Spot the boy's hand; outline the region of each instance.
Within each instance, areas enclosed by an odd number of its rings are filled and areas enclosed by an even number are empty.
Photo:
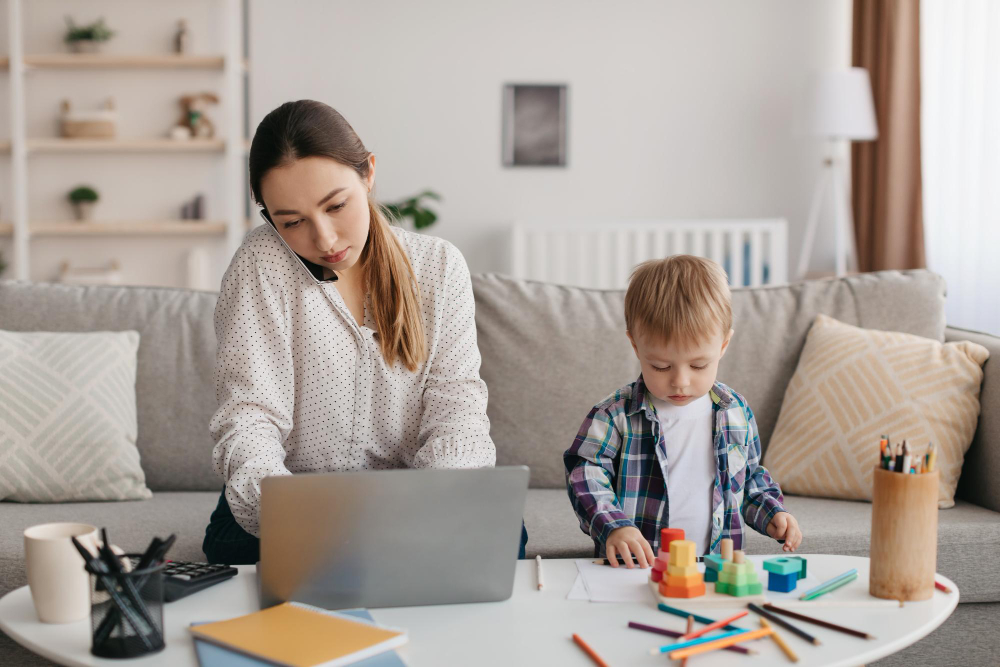
[[[782,511],[775,514],[766,528],[768,535],[777,540],[784,540],[783,551],[794,551],[801,544],[802,534],[796,519],[791,514],[786,511]]]
[[[612,567],[619,567],[616,556],[620,556],[629,569],[633,568],[632,558],[633,554],[642,569],[649,567],[655,558],[651,547],[638,528],[631,526],[625,526],[612,531],[606,541],[606,556]]]

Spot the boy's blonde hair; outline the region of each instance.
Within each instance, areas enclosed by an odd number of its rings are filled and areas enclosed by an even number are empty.
[[[724,338],[733,326],[731,295],[726,274],[717,263],[707,259],[690,255],[675,255],[663,259],[647,261],[637,266],[631,275],[625,298],[625,317],[628,331],[634,336],[641,334],[686,343],[694,343],[721,332]]]

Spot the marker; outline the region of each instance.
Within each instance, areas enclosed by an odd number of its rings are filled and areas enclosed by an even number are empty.
[[[536,555],[536,570],[537,590],[542,590],[544,586],[542,570],[542,561],[540,555]]]

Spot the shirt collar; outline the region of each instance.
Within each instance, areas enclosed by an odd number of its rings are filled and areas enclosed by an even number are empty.
[[[655,408],[652,403],[650,394],[644,382],[642,374],[640,374],[634,385],[633,403],[628,415],[633,415],[641,411],[645,411],[647,417],[652,420],[655,413]],[[731,391],[725,385],[716,381],[709,393],[713,403],[713,407],[718,410],[725,410],[729,408],[734,399]]]

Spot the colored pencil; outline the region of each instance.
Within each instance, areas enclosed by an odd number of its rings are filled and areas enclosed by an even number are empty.
[[[748,603],[748,608],[761,616],[786,629],[803,639],[816,645],[821,645],[820,640],[794,625],[783,619],[776,616],[756,605],[752,603]]]
[[[658,648],[651,649],[649,654],[656,655],[715,641],[720,639],[737,635],[744,634],[747,630],[735,630],[708,637],[701,637],[689,640],[676,642],[676,643],[664,645]]]
[[[634,622],[629,622],[628,627],[634,629],[676,638],[682,637],[684,633],[671,630]],[[726,650],[743,654],[756,654],[753,650],[738,646],[726,647]]]
[[[691,615],[697,622],[705,624],[711,624],[716,622],[715,620],[710,618],[691,613],[659,602],[658,609],[667,613],[686,618]],[[728,625],[723,628],[729,630],[735,630],[742,629],[736,626]]]
[[[866,639],[876,639],[873,635],[860,631],[845,627],[826,621],[777,607],[770,603],[764,603],[763,608],[771,612],[780,614],[809,623],[846,634]]]
[[[542,568],[542,561],[540,555],[536,555],[536,572],[537,590],[542,590],[544,586]]]
[[[689,630],[688,633],[683,636],[682,639],[692,639],[703,635],[716,629],[725,627],[734,621],[747,615],[748,611],[742,611],[728,618],[709,624],[699,630],[693,631]],[[689,615],[688,619],[693,621],[693,617]]]
[[[799,599],[804,599],[808,596],[820,591],[828,586],[848,577],[852,574],[857,575],[857,569],[853,568],[847,571],[842,574],[830,579],[807,591]]]
[[[772,629],[772,634],[770,635],[772,639],[785,654],[787,658],[793,662],[798,662],[799,658],[783,639],[781,638],[779,634]],[[766,619],[762,617],[759,619],[761,626],[766,628],[770,627]]]
[[[840,576],[834,581],[830,582],[819,590],[804,595],[799,598],[806,601],[814,599],[840,588],[856,580],[858,576],[856,571]]]
[[[935,586],[937,589],[942,591],[942,592],[950,594],[952,590],[940,582],[939,583],[936,579],[935,582]]]
[[[669,659],[678,660],[687,657],[727,647],[737,643],[758,639],[772,634],[771,628],[762,628],[754,631],[747,631],[734,635],[703,644],[673,651],[668,654]]]
[[[694,618],[690,615],[687,620],[686,631],[685,635],[689,635],[692,633],[694,626]],[[687,667],[688,660],[685,656],[681,661],[680,667]]]
[[[575,632],[572,636],[574,642],[590,657],[592,661],[600,667],[609,667],[607,663],[577,634]]]

